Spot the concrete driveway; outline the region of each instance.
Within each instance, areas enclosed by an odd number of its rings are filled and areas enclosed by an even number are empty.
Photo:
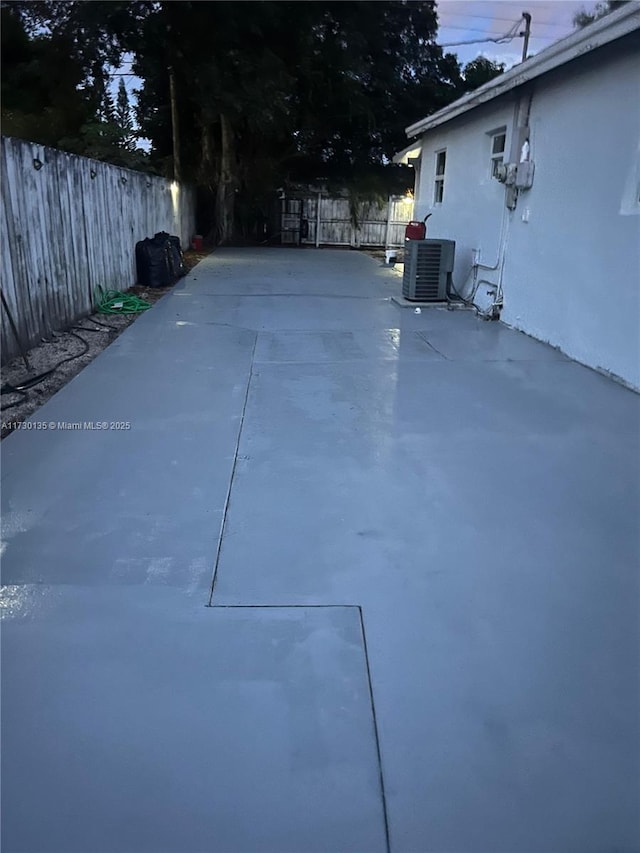
[[[8,853],[596,853],[640,850],[639,616],[640,402],[638,396],[528,337],[464,311],[402,308],[390,299],[400,291],[399,277],[370,257],[347,250],[219,250],[195,270],[2,445],[3,552],[2,721],[3,852]]]

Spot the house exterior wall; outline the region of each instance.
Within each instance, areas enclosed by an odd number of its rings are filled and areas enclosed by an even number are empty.
[[[420,175],[416,177],[415,219],[423,219],[425,215],[432,214],[427,223],[427,237],[456,240],[454,283],[457,290],[469,292],[471,266],[474,249],[480,250],[482,263],[493,266],[498,259],[501,230],[506,213],[504,186],[491,176],[491,132],[505,127],[507,136],[505,150],[509,152],[516,101],[514,97],[507,96],[499,101],[479,107],[471,113],[425,134],[420,159]],[[434,187],[437,152],[444,149],[447,153],[442,203],[434,203]]]
[[[503,96],[425,134],[423,139],[422,172],[416,200],[417,218],[432,211],[428,236],[456,239],[455,285],[469,292],[472,249],[481,249],[481,262],[492,266],[499,260],[501,233],[504,246],[503,290],[504,296],[503,321],[559,348],[582,363],[610,372],[640,389],[640,207],[638,199],[640,124],[640,71],[637,62],[638,32],[594,53],[589,54],[535,81],[530,112],[531,159],[535,164],[533,187],[520,193],[515,211],[506,210],[504,187],[488,175],[487,131],[506,123],[508,154],[518,99],[517,93]],[[447,169],[443,204],[433,205],[435,151],[447,147]],[[496,282],[500,272],[480,270],[481,277]],[[487,303],[487,287],[479,287],[477,301]],[[529,91],[520,97],[521,110]]]
[[[611,56],[606,65],[593,62],[579,74],[561,76],[558,71],[534,97],[531,120],[531,152],[536,168],[532,189],[522,193],[514,214],[506,257],[504,321],[554,345],[584,364],[609,371],[640,389],[640,207],[624,201],[626,186],[637,158],[640,139],[640,64],[629,53]]]

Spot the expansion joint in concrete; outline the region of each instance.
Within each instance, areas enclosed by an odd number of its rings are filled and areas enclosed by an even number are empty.
[[[237,468],[238,456],[242,435],[248,401],[253,373],[254,360],[258,337],[257,333],[255,333],[251,355],[249,373],[246,386],[242,410],[234,454],[233,464],[223,510],[220,531],[217,544],[212,576],[209,599],[209,605],[211,606],[214,592],[218,569],[226,526],[227,518],[231,495]]]
[[[212,604],[211,599],[207,607],[214,609],[251,609],[255,610],[294,609],[356,609],[358,613],[366,671],[368,688],[379,776],[379,784],[383,815],[386,847],[387,853],[391,853],[389,824],[380,739],[373,687],[363,610],[360,605],[348,604],[237,604],[224,605]]]

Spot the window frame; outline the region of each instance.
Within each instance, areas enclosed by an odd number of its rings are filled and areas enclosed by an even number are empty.
[[[489,140],[489,172],[491,178],[497,178],[497,167],[501,164],[505,162],[506,149],[507,143],[507,127],[500,127],[488,132]],[[496,140],[502,137],[503,141],[502,150],[497,152],[494,149]]]
[[[446,175],[447,147],[435,150],[434,179],[434,186],[433,205],[443,204],[444,192],[444,188]],[[438,172],[441,161],[442,156],[442,171]]]

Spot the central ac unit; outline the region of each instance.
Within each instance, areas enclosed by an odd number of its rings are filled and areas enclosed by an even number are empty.
[[[403,286],[403,295],[406,299],[414,301],[445,301],[447,297],[447,287],[453,271],[455,250],[455,241],[447,240],[427,239],[423,240],[410,240],[405,243]]]

